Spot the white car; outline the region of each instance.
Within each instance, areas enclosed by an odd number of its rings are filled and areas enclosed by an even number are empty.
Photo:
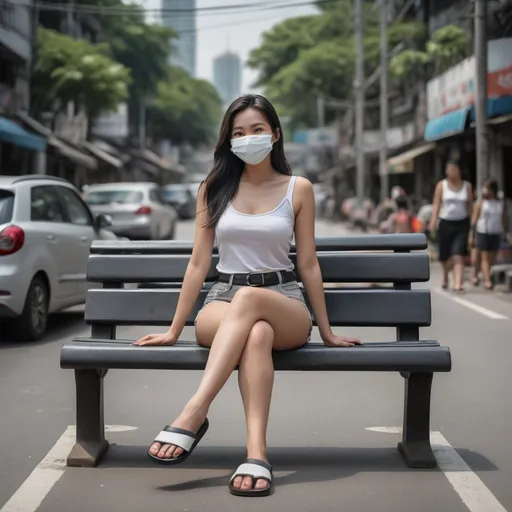
[[[74,186],[65,180],[49,176],[27,175],[23,176],[0,176],[0,324],[11,324],[13,337],[22,341],[34,341],[40,339],[46,330],[48,314],[85,302],[86,292],[90,285],[86,280],[86,267],[91,244],[95,239],[118,239],[113,233],[105,229],[111,225],[111,219],[104,215],[94,217]]]
[[[166,240],[174,238],[178,214],[175,208],[165,204],[161,197],[160,187],[156,183],[146,182],[116,183],[96,184],[88,186],[83,195],[84,199],[94,214],[104,214],[110,216],[112,221],[111,230],[117,235],[131,239],[148,240]]]

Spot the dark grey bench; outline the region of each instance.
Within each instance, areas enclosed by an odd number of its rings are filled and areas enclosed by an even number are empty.
[[[274,354],[275,369],[293,371],[380,371],[400,373],[405,380],[403,436],[398,448],[409,467],[429,468],[436,465],[429,439],[430,427],[430,398],[433,373],[451,371],[451,351],[434,340],[420,341],[419,328],[431,325],[431,303],[429,289],[411,289],[411,282],[428,282],[430,273],[426,237],[421,234],[369,235],[317,239],[317,251],[325,283],[344,283],[343,287],[324,289],[331,326],[396,326],[396,341],[386,341],[353,348],[331,348],[312,343],[298,350]],[[136,347],[128,340],[116,340],[116,325],[169,325],[176,307],[180,286],[192,249],[191,244],[176,242],[94,242],[86,271],[90,282],[101,283],[102,288],[88,290],[84,319],[91,327],[91,338],[74,340],[64,345],[61,352],[61,368],[75,369],[77,426],[76,443],[67,460],[69,466],[95,466],[109,445],[104,434],[103,403],[103,379],[109,369],[134,369],[203,370],[207,359],[209,350],[197,346],[194,342],[180,342],[174,347]],[[389,283],[389,288],[361,288],[350,283]],[[215,268],[217,257],[215,252],[205,288],[216,279]],[[207,293],[204,289],[187,323],[190,326]],[[124,288],[132,282],[146,287],[159,282],[158,288]],[[295,260],[295,247],[291,254]]]

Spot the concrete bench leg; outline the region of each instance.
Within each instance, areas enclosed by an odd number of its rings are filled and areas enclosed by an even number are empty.
[[[108,443],[105,439],[103,396],[103,381],[105,372],[98,370],[75,370],[76,394],[76,442],[67,459],[67,465],[74,467],[92,467],[96,466],[108,447]]]
[[[412,373],[403,375],[405,379],[405,389],[404,412],[402,440],[398,445],[398,450],[403,457],[407,465],[412,468],[434,468],[437,464],[430,443],[430,411],[431,389],[433,373]]]

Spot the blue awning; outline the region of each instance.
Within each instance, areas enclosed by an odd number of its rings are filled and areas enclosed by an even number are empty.
[[[39,152],[43,152],[46,151],[46,139],[44,138],[30,133],[14,122],[4,117],[0,117],[0,141],[2,141],[17,145],[24,148]]]
[[[502,96],[504,97],[494,98],[488,99],[488,119],[491,119],[500,116],[512,113],[512,96]],[[470,114],[470,118],[473,123],[476,119],[476,113],[474,108],[472,108]]]
[[[451,112],[440,117],[429,121],[426,126],[424,139],[427,141],[433,141],[459,133],[464,131],[471,111],[472,107],[468,106],[468,107]]]

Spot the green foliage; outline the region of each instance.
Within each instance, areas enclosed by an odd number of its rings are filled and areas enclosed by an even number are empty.
[[[158,84],[156,96],[148,111],[149,130],[154,139],[170,139],[175,145],[187,142],[195,146],[205,144],[211,141],[221,116],[221,100],[215,88],[208,81],[192,78],[184,69],[173,67],[168,69],[167,79]]]
[[[76,40],[51,30],[40,29],[39,33],[38,46],[38,58],[34,73],[35,100],[41,109],[50,108],[55,105],[62,106],[72,100],[78,100],[83,103],[88,113],[93,116],[116,109],[119,103],[128,97],[128,86],[131,80],[129,70],[109,57],[109,48],[105,45],[95,45],[83,40]]]
[[[321,95],[340,100],[347,100],[352,96],[355,68],[354,13],[352,0],[340,0],[336,2],[315,2],[320,12],[316,15],[291,18],[274,26],[263,35],[261,46],[252,51],[248,64],[259,72],[256,85],[264,88],[264,92],[273,102],[277,103],[284,114],[290,116],[292,127],[317,125],[317,97]],[[391,60],[389,69],[398,86],[427,76],[435,70],[444,69],[456,63],[467,55],[467,36],[462,30],[452,26],[445,27],[435,33],[431,41],[427,43],[427,27],[422,23],[415,21],[403,21],[391,25],[388,29],[388,45],[390,51],[400,46],[403,50]],[[363,6],[365,66],[365,76],[370,76],[380,64],[380,32],[378,20],[379,12],[375,9],[373,0],[365,0]],[[368,99],[378,95],[378,83],[367,91]],[[326,109],[326,122],[331,120],[340,112]]]
[[[469,44],[469,38],[466,32],[462,29],[452,25],[448,25],[436,31],[433,35],[431,40],[427,42],[426,48],[428,53],[436,63],[438,68],[438,72],[443,72],[461,61],[468,56]]]
[[[249,57],[248,65],[253,68],[258,69],[259,75],[256,86],[264,86],[278,73],[285,67],[296,60],[302,50],[312,48],[315,44],[316,31],[310,30],[314,27],[317,16],[302,16],[295,18],[290,18],[274,26],[271,30],[267,31],[263,34],[263,41],[261,45],[252,51]]]
[[[131,22],[112,25],[105,37],[111,49],[113,57],[119,62],[130,69],[133,79],[133,90],[140,97],[150,94],[156,91],[157,84],[166,76],[171,47],[171,40],[174,36],[174,31],[160,26]]]
[[[248,65],[258,71],[257,86],[263,87],[265,94],[282,108],[284,114],[290,116],[292,127],[317,125],[317,97],[320,95],[346,101],[352,94],[354,75],[355,48],[354,41],[353,0],[341,0],[332,3],[316,3],[320,10],[319,14],[288,19],[281,23],[277,24],[264,34],[261,45],[251,52]],[[367,76],[374,71],[380,60],[380,40],[378,22],[378,15],[373,6],[373,1],[367,0],[363,5],[365,61],[365,72]],[[414,40],[421,37],[423,27],[415,23],[404,23],[390,29],[390,46],[405,40]],[[330,121],[339,113],[327,108],[326,121]]]
[[[432,61],[431,56],[426,52],[415,50],[405,50],[391,59],[389,68],[392,76],[402,81],[409,77],[414,79],[424,75],[427,67]]]
[[[411,50],[407,49],[391,59],[389,68],[392,76],[400,83],[406,83],[412,80],[422,79],[426,79],[430,77],[434,74],[442,73],[454,65],[460,62],[469,55],[469,39],[464,30],[452,25],[448,25],[434,32],[431,39],[425,43],[424,49]]]

